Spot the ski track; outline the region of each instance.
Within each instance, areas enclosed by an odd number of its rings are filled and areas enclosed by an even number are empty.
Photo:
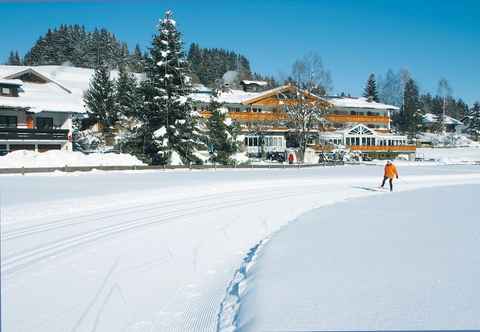
[[[212,219],[202,219],[201,225],[211,224],[218,236],[228,243],[237,223],[247,222],[237,211],[226,220],[216,219],[228,211],[247,210],[255,206],[264,205],[271,209],[293,200],[305,200],[302,208],[293,213],[302,213],[314,208],[348,198],[385,194],[381,192],[369,192],[357,188],[366,182],[365,178],[344,177],[339,179],[329,180],[325,178],[300,178],[296,181],[289,180],[269,183],[261,182],[262,186],[249,185],[238,190],[231,190],[210,194],[211,188],[205,187],[204,191],[182,194],[180,198],[163,200],[150,198],[151,203],[138,203],[134,200],[121,207],[105,204],[92,209],[75,208],[72,212],[50,211],[45,214],[54,216],[44,223],[41,215],[23,216],[17,220],[13,219],[6,223],[2,218],[2,259],[1,264],[2,291],[6,286],[4,281],[15,281],[18,276],[25,276],[42,262],[53,266],[61,258],[110,239],[150,227],[160,227],[181,223],[195,223],[199,217],[210,215]],[[55,315],[31,322],[17,322],[18,331],[42,330],[61,331],[66,329],[50,329],[49,325],[77,312],[77,321],[64,324],[72,331],[101,331],[102,315],[110,302],[116,300],[122,302],[129,311],[122,331],[217,331],[228,280],[228,271],[235,273],[235,262],[241,264],[241,257],[233,257],[227,262],[225,271],[206,271],[211,274],[200,284],[177,286],[174,296],[168,299],[157,315],[149,321],[137,321],[120,286],[115,280],[116,276],[129,271],[147,271],[153,266],[171,264],[174,256],[167,242],[164,253],[159,253],[138,265],[123,267],[117,261],[111,262],[103,281],[99,281],[97,292],[91,296],[90,301],[82,304],[71,304]],[[480,181],[480,173],[410,176],[402,185],[401,190],[414,190],[419,188]],[[201,239],[192,247],[191,264],[194,273],[200,273],[199,262],[205,249],[202,245],[209,239]],[[266,239],[278,225],[270,225],[267,216],[257,222]],[[6,254],[4,248],[14,248],[19,241],[23,244],[31,239],[38,239],[33,245],[20,246],[19,250],[9,249]],[[7,209],[7,215],[14,216],[15,205],[11,211]],[[85,329],[87,317],[91,321],[90,328]],[[324,199],[329,197],[332,192],[332,201]],[[119,197],[113,196],[109,204]],[[190,297],[186,303],[183,297]],[[248,248],[244,248],[242,252],[246,253]]]
[[[305,187],[301,190],[297,190],[279,194],[274,194],[270,192],[270,197],[264,198],[266,193],[254,196],[248,199],[240,198],[222,201],[221,204],[213,204],[209,203],[185,209],[181,208],[170,211],[162,209],[155,210],[154,214],[147,215],[118,224],[106,226],[84,233],[74,236],[68,237],[39,246],[5,257],[1,265],[4,276],[9,276],[14,273],[41,261],[41,260],[67,252],[72,249],[125,232],[134,230],[138,228],[150,226],[158,224],[165,224],[176,221],[181,218],[204,213],[210,213],[214,210],[219,210],[228,208],[261,203],[277,199],[286,198],[298,195],[308,195],[317,193],[322,191],[313,191],[305,192]],[[25,234],[23,232],[21,236],[26,236],[50,231],[52,229],[48,228]],[[6,241],[11,240],[7,233]]]

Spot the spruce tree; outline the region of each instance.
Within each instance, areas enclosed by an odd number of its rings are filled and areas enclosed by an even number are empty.
[[[118,113],[118,117],[123,120],[126,121],[136,115],[139,107],[139,94],[137,85],[137,81],[135,77],[132,73],[128,72],[125,66],[121,66],[119,70],[119,74],[118,78],[115,82],[115,108]]]
[[[118,120],[118,116],[115,104],[115,94],[114,83],[110,78],[110,71],[106,65],[100,65],[96,70],[92,79],[89,87],[84,96],[84,101],[87,108],[87,112],[91,118],[101,125],[101,128],[104,135],[108,135],[111,134],[113,127]]]
[[[406,81],[404,92],[404,104],[401,111],[402,121],[403,130],[408,133],[409,137],[414,138],[421,124],[422,118],[422,114],[420,109],[421,105],[420,103],[418,87],[415,81],[411,78]]]
[[[146,62],[146,79],[142,82],[143,108],[142,112],[137,114],[137,119],[140,124],[137,128],[137,139],[140,135],[143,146],[143,159],[152,164],[166,164],[170,162],[172,153],[177,152],[184,163],[200,163],[199,159],[193,153],[203,145],[201,141],[202,133],[198,126],[199,114],[193,111],[192,103],[188,96],[191,91],[191,81],[189,75],[189,68],[182,49],[181,35],[177,28],[171,12],[167,11],[164,18],[160,22],[157,33],[153,39],[149,57]]]
[[[478,141],[480,136],[480,103],[476,102],[471,109],[469,113],[467,126],[469,134],[476,140]]]
[[[239,149],[235,139],[238,129],[233,124],[230,119],[226,119],[226,112],[223,111],[220,104],[212,100],[207,109],[213,113],[207,120],[208,138],[208,148],[211,153],[211,161],[216,163],[225,164],[231,164],[233,161],[229,158]]]
[[[372,98],[374,102],[379,102],[379,98],[378,94],[376,80],[375,81],[375,76],[372,72],[369,77],[366,84],[363,95],[366,98]]]
[[[140,73],[144,71],[144,58],[139,45],[137,44],[134,49],[132,54],[130,55],[129,66],[129,67],[133,72]]]
[[[18,51],[12,52],[14,51],[11,51],[7,60],[6,64],[9,65],[13,65],[17,66],[22,64],[22,61],[19,55]]]

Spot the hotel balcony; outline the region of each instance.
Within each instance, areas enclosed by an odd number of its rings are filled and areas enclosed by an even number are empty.
[[[415,152],[416,150],[416,146],[414,145],[408,145],[386,146],[369,146],[355,145],[353,146],[348,146],[352,151],[369,152]]]
[[[355,123],[380,123],[387,124],[390,122],[390,118],[388,116],[374,115],[357,115],[337,114],[329,114],[325,116],[325,119],[331,122],[344,123],[350,122]]]
[[[286,113],[274,112],[276,113],[250,112],[229,112],[228,115],[232,120],[242,122],[264,122],[273,121],[286,120],[288,117]],[[201,112],[202,117],[206,118],[210,117],[212,113],[207,111],[203,111],[205,112]]]

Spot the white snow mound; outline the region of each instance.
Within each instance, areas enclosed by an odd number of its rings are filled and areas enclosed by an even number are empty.
[[[84,154],[80,152],[60,151],[49,151],[41,153],[32,151],[20,150],[9,153],[10,154],[0,157],[0,168],[19,168],[23,167],[27,168],[46,167],[82,166],[122,166],[145,165],[134,156],[128,154],[100,153]]]

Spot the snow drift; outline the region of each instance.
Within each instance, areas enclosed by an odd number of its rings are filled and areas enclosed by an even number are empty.
[[[84,166],[126,166],[143,165],[143,163],[134,156],[127,154],[101,153],[84,154],[80,152],[58,151],[49,151],[41,153],[32,151],[21,150],[12,152],[4,156],[0,157],[0,168],[19,168],[23,167],[27,168],[44,167]]]

